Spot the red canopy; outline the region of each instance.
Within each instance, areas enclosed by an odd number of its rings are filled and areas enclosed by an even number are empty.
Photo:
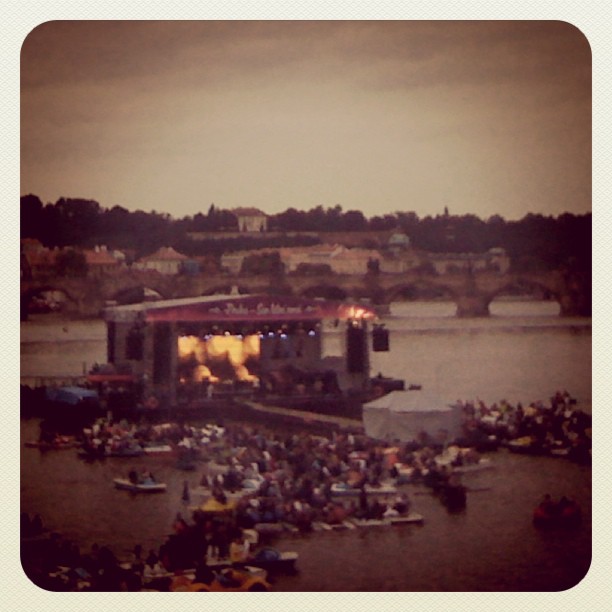
[[[228,298],[217,300],[211,299],[173,305],[154,305],[146,310],[146,321],[154,322],[247,321],[251,322],[270,321],[317,321],[325,318],[340,319],[372,319],[377,315],[373,310],[361,305],[328,301],[308,300],[286,296],[281,297],[267,296],[248,296],[244,297]]]

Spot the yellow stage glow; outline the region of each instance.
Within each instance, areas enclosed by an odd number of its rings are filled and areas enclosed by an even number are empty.
[[[206,380],[213,382],[219,382],[219,377],[213,376],[210,370],[207,366],[201,364],[194,368],[193,374],[193,378],[195,382],[202,382]]]
[[[219,382],[219,378],[213,375],[210,367],[216,362],[218,363],[227,360],[234,368],[236,379],[244,381],[256,381],[257,377],[251,374],[244,364],[250,358],[260,356],[260,336],[255,334],[242,338],[237,336],[221,335],[212,336],[207,340],[203,340],[195,336],[179,336],[178,341],[178,354],[180,361],[187,362],[193,359],[198,363],[192,373],[192,381],[199,382],[207,380],[211,382]]]
[[[187,360],[194,354],[200,343],[199,337],[195,336],[179,336],[178,341],[178,355],[181,360]]]

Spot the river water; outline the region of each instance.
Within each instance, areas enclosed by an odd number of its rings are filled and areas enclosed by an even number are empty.
[[[452,515],[423,488],[407,486],[415,510],[426,516],[422,526],[386,527],[282,537],[275,545],[299,552],[299,574],[276,579],[275,591],[368,591],[407,592],[494,591],[517,592],[566,590],[579,583],[588,570],[591,556],[591,468],[559,459],[515,455],[502,450],[489,455],[496,469],[462,477],[470,490],[466,512]],[[495,302],[490,318],[457,320],[451,303],[395,303],[384,321],[391,333],[391,351],[371,354],[372,372],[402,378],[450,399],[507,400],[511,402],[547,399],[558,389],[567,389],[585,411],[591,411],[591,319],[559,318],[557,305],[549,302]],[[120,459],[92,464],[81,462],[73,451],[43,453],[23,447],[23,442],[37,436],[37,422],[21,421],[21,510],[40,514],[50,527],[79,542],[84,551],[95,542],[108,543],[119,556],[138,543],[146,548],[159,548],[177,512],[186,510],[181,498],[183,479],[195,488],[201,474],[176,471],[172,460],[161,456],[132,460],[130,466],[146,465],[170,487],[165,495],[134,497],[113,489],[112,478],[126,473],[126,464]],[[94,362],[105,362],[105,331],[102,322],[69,322],[40,317],[21,324],[21,381],[37,377],[77,375]],[[531,523],[532,509],[544,493],[573,496],[583,508],[584,519],[578,530],[562,532],[538,532]],[[342,348],[341,332],[328,330],[324,345],[326,354],[337,354]]]

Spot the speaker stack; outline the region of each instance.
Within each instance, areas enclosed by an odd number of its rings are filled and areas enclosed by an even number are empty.
[[[365,329],[349,323],[347,330],[347,369],[349,373],[363,373],[366,368],[366,334]]]
[[[389,331],[381,325],[375,325],[372,331],[372,348],[374,352],[389,352]]]

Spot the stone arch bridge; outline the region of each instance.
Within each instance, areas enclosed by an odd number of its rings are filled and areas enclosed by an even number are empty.
[[[384,304],[416,294],[433,293],[446,296],[455,302],[457,316],[469,317],[488,316],[490,303],[498,296],[518,292],[535,294],[553,299],[559,303],[561,316],[591,316],[590,285],[581,278],[556,271],[500,275],[492,272],[479,272],[468,274],[430,275],[409,272],[401,275],[340,275],[316,276],[237,276],[226,274],[190,276],[165,276],[154,272],[125,270],[111,274],[73,278],[56,277],[43,280],[21,280],[21,298],[22,312],[33,297],[45,291],[61,291],[65,296],[65,312],[86,317],[99,315],[106,304],[127,291],[147,288],[156,291],[164,299],[228,293],[236,290],[240,293],[288,294],[305,297],[321,297],[329,299],[368,299],[375,304]]]

